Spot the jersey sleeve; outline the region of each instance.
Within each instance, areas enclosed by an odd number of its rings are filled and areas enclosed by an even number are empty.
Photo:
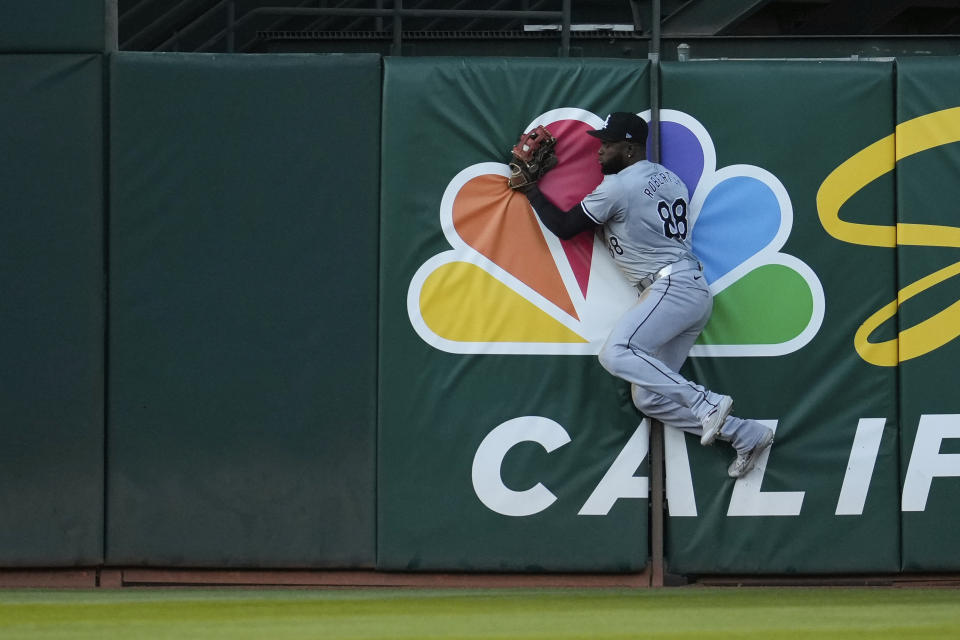
[[[586,196],[581,203],[581,207],[586,215],[598,225],[602,225],[622,209],[619,185],[615,177],[611,175],[605,177],[595,190]]]

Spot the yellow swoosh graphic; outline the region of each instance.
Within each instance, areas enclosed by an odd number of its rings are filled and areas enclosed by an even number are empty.
[[[839,219],[839,211],[842,205],[869,183],[892,170],[895,165],[895,140],[893,134],[868,146],[837,167],[822,183],[816,198],[818,213],[822,225],[829,234],[842,241],[850,243],[884,247],[895,247],[897,239],[896,226],[852,223]]]
[[[894,169],[895,163],[911,155],[942,145],[960,141],[960,106],[918,117],[897,125],[895,133],[868,146],[837,167],[822,183],[816,198],[819,218],[826,231],[839,240],[854,244],[883,247],[906,245],[960,247],[960,228],[947,226],[899,223],[895,225],[878,225],[845,222],[839,218],[839,210],[852,196],[869,183]]]
[[[588,341],[563,325],[481,268],[466,262],[452,262],[439,267],[427,277],[421,290],[420,301],[421,316],[429,328],[437,335],[458,342],[541,342],[584,343]]]
[[[855,334],[855,347],[859,355],[866,361],[877,366],[895,366],[900,362],[923,355],[940,347],[960,335],[960,301],[955,302],[948,307],[917,325],[901,331],[898,337],[881,343],[871,343],[868,339],[869,335],[883,323],[895,315],[899,306],[912,297],[941,282],[960,273],[960,261],[924,277],[899,291],[897,300],[890,302],[864,321]]]
[[[887,225],[852,223],[840,220],[839,210],[852,196],[874,180],[894,169],[896,161],[938,146],[960,141],[960,106],[927,114],[902,123],[896,127],[895,133],[868,146],[837,167],[822,183],[816,198],[819,218],[825,230],[834,237],[847,243],[891,248],[900,245],[951,247],[960,247],[960,227],[906,223]],[[897,338],[879,343],[868,342],[869,335],[884,322],[894,316],[905,301],[939,283],[960,273],[960,261],[918,280],[898,292],[897,299],[887,304],[864,321],[855,334],[855,349],[864,360],[878,366],[892,366],[935,350],[960,335],[960,300],[922,322],[900,332]]]

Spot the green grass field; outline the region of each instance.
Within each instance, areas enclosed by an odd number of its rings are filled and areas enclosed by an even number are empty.
[[[370,639],[496,638],[526,640],[644,638],[696,639],[733,638],[779,639],[874,638],[960,638],[960,590],[872,588],[686,588],[654,590],[596,589],[507,590],[429,590],[387,589],[339,590],[141,589],[82,591],[22,590],[0,591],[0,639],[37,639],[122,638],[132,640],[163,638]]]

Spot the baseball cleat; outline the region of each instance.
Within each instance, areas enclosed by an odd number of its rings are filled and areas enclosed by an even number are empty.
[[[737,457],[733,463],[728,467],[728,476],[734,478],[738,478],[745,475],[753,469],[762,452],[772,445],[774,438],[774,432],[768,429],[755,446],[745,453],[738,453]]]
[[[702,421],[703,432],[701,438],[701,445],[706,446],[711,445],[716,439],[720,433],[720,431],[732,409],[733,403],[733,399],[729,396],[721,396],[719,403]]]

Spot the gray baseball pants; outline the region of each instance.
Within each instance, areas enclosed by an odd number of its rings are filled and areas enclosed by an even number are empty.
[[[701,421],[718,402],[721,396],[685,378],[677,373],[710,317],[713,304],[712,295],[701,271],[691,268],[660,278],[642,293],[636,304],[619,319],[599,353],[600,363],[609,373],[632,383],[632,401],[643,414],[668,426],[685,430],[698,435],[702,433]],[[758,442],[766,428],[755,421],[729,416],[719,434],[739,451],[748,451]]]

